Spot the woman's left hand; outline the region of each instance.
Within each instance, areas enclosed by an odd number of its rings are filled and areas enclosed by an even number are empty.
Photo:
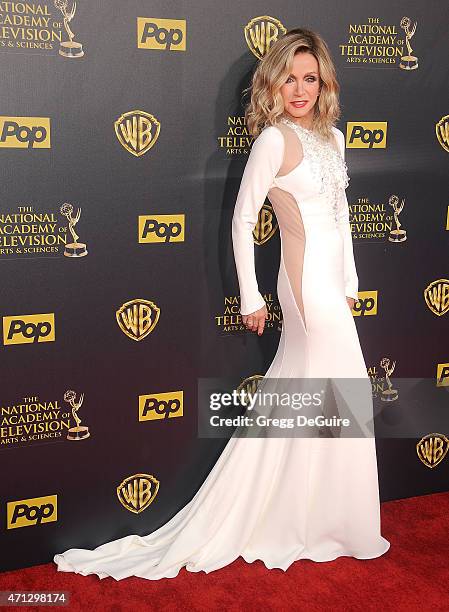
[[[352,311],[353,307],[354,309],[355,300],[354,298],[346,296],[346,299],[350,309]]]

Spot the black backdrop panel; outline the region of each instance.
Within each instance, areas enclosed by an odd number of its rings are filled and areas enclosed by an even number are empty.
[[[346,148],[355,254],[360,281],[360,311],[354,314],[369,372],[380,394],[386,387],[382,358],[397,362],[393,376],[435,379],[429,403],[447,395],[448,376],[436,383],[449,359],[447,344],[449,314],[433,313],[424,300],[424,289],[434,281],[448,279],[447,250],[449,235],[447,185],[448,144],[436,139],[436,125],[449,116],[447,47],[448,9],[439,2],[350,2],[332,5],[325,1],[261,3],[116,2],[79,0],[69,25],[75,43],[71,45],[62,19],[72,3],[50,2],[20,3],[0,2],[0,59],[2,71],[0,252],[2,337],[0,422],[2,571],[46,562],[69,547],[92,547],[129,533],[148,534],[168,519],[195,494],[226,442],[197,438],[197,381],[199,377],[237,375],[241,380],[266,371],[277,349],[282,315],[275,295],[280,246],[278,231],[262,244],[255,244],[258,282],[270,306],[272,319],[261,339],[243,330],[238,315],[238,293],[230,232],[232,212],[249,148],[243,117],[242,89],[247,86],[258,59],[245,40],[244,28],[254,18],[274,18],[286,29],[301,26],[317,30],[330,45],[341,86],[342,116],[338,125],[348,137],[350,122],[387,122],[386,148]],[[448,490],[449,458],[430,469],[418,458],[415,438],[377,440],[381,495],[383,500]],[[121,504],[117,489],[126,478],[138,486],[138,474],[153,478],[154,499],[146,507],[144,494]],[[407,52],[401,20],[406,15],[416,27],[411,44],[418,68],[402,70],[397,48]],[[68,203],[81,214],[72,229],[88,252],[80,258],[63,256],[74,237],[60,207]],[[396,244],[387,239],[395,224],[389,199],[395,195],[406,203],[399,217],[408,240]],[[139,216],[146,216],[161,232],[149,231],[147,243],[139,242]],[[156,399],[163,412],[150,410],[148,419],[138,419],[145,397]],[[66,438],[76,424],[75,414],[91,435],[77,441]],[[387,25],[388,39],[349,39],[367,28],[371,36]],[[394,57],[389,63],[354,62],[363,49],[373,57]],[[164,239],[170,222],[183,229],[181,238]],[[148,35],[138,47],[138,18]],[[41,136],[46,125],[45,141],[31,145],[29,138]],[[150,132],[153,145],[140,154]],[[364,309],[374,294],[375,309]],[[120,316],[121,306],[135,300],[131,306]],[[132,142],[133,127],[142,139]],[[176,408],[165,417],[164,405]],[[375,205],[369,214],[362,207]]]

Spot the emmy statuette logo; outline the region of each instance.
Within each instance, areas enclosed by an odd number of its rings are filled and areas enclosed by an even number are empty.
[[[73,238],[73,242],[65,245],[64,255],[68,257],[82,257],[88,254],[87,248],[85,243],[79,243],[78,240],[79,237],[76,233],[74,229],[79,220],[81,212],[79,207],[76,214],[73,218],[73,206],[69,203],[64,203],[60,208],[61,214],[66,217],[69,223],[69,230]]]
[[[399,65],[401,69],[408,70],[413,70],[418,68],[418,58],[412,54],[412,48],[410,44],[410,39],[414,36],[416,29],[417,22],[416,21],[411,28],[411,21],[409,17],[405,16],[401,20],[400,25],[403,29],[405,33],[406,39],[406,43],[408,54],[402,57]]]
[[[389,389],[382,390],[381,397],[381,401],[388,402],[394,401],[398,399],[398,391],[392,387],[390,377],[395,368],[396,362],[395,360],[391,366],[390,358],[384,357],[380,362],[380,366],[384,369],[385,373],[385,379]]]
[[[434,433],[430,433],[425,436],[417,443],[416,448],[418,456],[424,465],[429,468],[433,468],[440,464],[448,452],[449,446],[449,439],[444,434]]]
[[[128,152],[137,157],[141,156],[154,146],[158,138],[160,131],[160,123],[152,114],[138,110],[134,110],[123,114],[114,123],[115,133],[120,143]]]
[[[76,401],[76,392],[72,390],[67,390],[64,395],[64,400],[71,405],[72,409],[72,415],[77,425],[68,429],[67,440],[81,440],[86,438],[90,436],[89,430],[87,426],[81,426],[81,420],[78,415],[78,411],[82,404],[84,399],[84,394],[81,394],[79,399],[80,400]]]
[[[159,480],[152,475],[141,473],[130,476],[123,480],[117,488],[117,495],[120,502],[127,510],[137,514],[148,508],[154,499],[159,489]]]
[[[59,54],[64,57],[71,58],[81,58],[84,54],[82,44],[74,41],[74,34],[70,28],[70,24],[76,12],[76,2],[74,1],[70,10],[68,10],[68,0],[54,0],[54,6],[61,11],[63,18],[64,26],[69,39],[70,40],[60,42]]]
[[[399,197],[396,195],[392,195],[389,199],[389,204],[393,209],[394,220],[396,225],[396,229],[392,229],[389,234],[388,240],[396,243],[404,241],[407,239],[406,230],[401,228],[401,224],[399,220],[399,215],[403,209],[405,202],[404,198],[399,205]]]

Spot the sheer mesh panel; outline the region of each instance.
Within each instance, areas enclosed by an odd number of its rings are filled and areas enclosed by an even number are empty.
[[[302,278],[305,244],[305,232],[301,214],[295,198],[292,194],[278,187],[273,187],[269,193],[269,199],[272,205],[282,232],[281,242],[282,244],[282,255],[285,268],[295,301],[303,321],[305,330],[306,326],[302,294]]]
[[[282,164],[276,176],[278,177],[287,175],[302,162],[303,158],[302,144],[295,131],[284,123],[279,123],[275,126],[282,132],[284,139],[284,155]]]
[[[293,128],[290,127],[284,123],[280,122],[275,126],[282,132],[284,139],[284,156],[282,164],[276,176],[279,177],[285,176],[297,167],[302,162],[304,155],[302,145],[300,138]],[[335,135],[333,132],[330,142],[331,146],[338,152],[340,152],[339,145]]]

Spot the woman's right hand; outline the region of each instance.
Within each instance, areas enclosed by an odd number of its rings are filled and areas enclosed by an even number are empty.
[[[258,335],[262,335],[265,325],[265,321],[268,317],[267,309],[265,304],[263,307],[256,311],[252,313],[245,315],[241,315],[243,323],[249,331],[257,331]]]

